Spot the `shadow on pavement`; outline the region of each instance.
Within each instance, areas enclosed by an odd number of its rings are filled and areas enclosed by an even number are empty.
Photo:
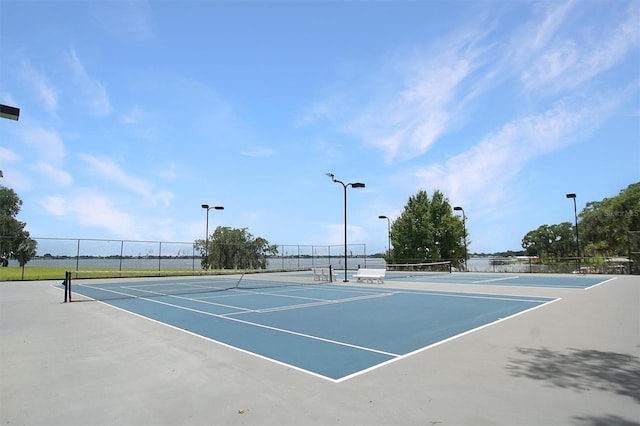
[[[572,349],[563,352],[551,350],[546,348],[517,348],[518,356],[514,358],[510,358],[506,368],[512,376],[545,381],[549,384],[558,387],[572,389],[578,392],[593,390],[607,391],[633,398],[636,402],[640,402],[640,358],[632,355],[594,350]],[[608,419],[593,419],[591,424],[596,425],[605,424],[600,422]],[[635,425],[638,423],[613,423],[606,424]]]

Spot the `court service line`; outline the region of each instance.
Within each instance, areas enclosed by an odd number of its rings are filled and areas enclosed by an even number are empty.
[[[356,301],[392,296],[394,293],[381,293],[379,294],[374,294],[349,298],[334,300],[328,300],[315,302],[311,302],[306,304],[292,305],[270,308],[265,309],[253,310],[253,312],[260,313],[265,313],[298,309],[302,308],[320,306]],[[244,311],[239,314],[245,313]]]
[[[354,301],[364,300],[392,296],[394,293],[375,293],[361,296],[356,296],[349,298],[328,300],[324,299],[301,297],[295,299],[312,300],[312,302],[290,305],[261,309],[251,309],[228,304],[212,302],[207,300],[196,298],[191,298],[179,295],[162,294],[162,296],[193,302],[215,306],[219,306],[236,310],[238,311],[219,315],[224,316],[240,315],[248,313],[266,313],[280,311],[293,310],[303,308],[344,303]],[[277,297],[286,297],[286,295],[276,294]],[[257,292],[248,292],[252,294],[265,294]],[[148,299],[144,297],[137,297],[139,298]]]
[[[472,281],[472,283],[486,283],[491,282],[502,281],[506,280],[515,279],[519,278],[519,276],[510,276],[508,277],[498,278],[483,280],[476,281]]]
[[[324,338],[294,331],[266,325],[219,314],[208,312],[160,301],[142,297],[138,298],[138,299],[147,301],[193,312],[226,320],[233,321],[244,324],[280,332],[323,342],[351,348],[380,354],[388,356],[397,357],[401,355],[394,353],[352,344],[331,339]]]
[[[415,291],[399,291],[396,293],[423,294],[431,296],[478,299],[497,300],[521,302],[545,303],[553,297],[537,296],[504,295],[479,294],[467,293],[452,293],[436,291],[426,291],[419,290]]]

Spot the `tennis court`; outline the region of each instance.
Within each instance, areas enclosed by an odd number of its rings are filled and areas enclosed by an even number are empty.
[[[462,284],[494,285],[524,287],[574,288],[579,289],[587,289],[605,282],[612,278],[608,276],[592,276],[570,275],[561,276],[555,275],[538,274],[480,273],[469,273],[465,272],[443,273],[415,272],[409,274],[400,272],[393,272],[387,275],[386,279],[391,280],[422,282]]]
[[[74,301],[81,295],[193,334],[332,381],[342,381],[473,331],[540,307],[557,299],[542,297],[393,289],[362,285],[310,284],[283,277],[280,282],[273,275],[269,278],[225,277],[149,279],[128,279],[99,283],[75,280],[72,287]]]
[[[478,283],[475,276],[466,284],[450,273],[448,281],[386,278],[384,284],[342,283],[314,283],[310,273],[258,274],[224,281],[201,278],[172,278],[73,280],[74,303],[63,303],[60,281],[0,282],[0,418],[3,424],[111,425],[115,424],[158,425],[369,425],[504,425],[559,424],[586,426],[609,424],[639,425],[640,323],[640,279],[636,276],[545,276],[534,284],[555,282],[563,287],[510,285],[519,281],[505,273],[507,280]],[[594,278],[602,282],[585,288],[564,286],[578,278]],[[98,297],[111,300],[81,302],[81,285]],[[173,281],[184,281],[188,286],[174,287]],[[487,281],[494,276],[478,274]]]

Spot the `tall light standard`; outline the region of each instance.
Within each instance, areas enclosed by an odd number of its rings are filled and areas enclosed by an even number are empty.
[[[347,187],[350,186],[353,188],[364,188],[366,184],[357,182],[355,183],[345,183],[339,180],[335,179],[335,176],[331,173],[325,174],[330,177],[334,183],[339,183],[343,186],[344,190],[344,263],[344,282],[348,282],[347,275]]]
[[[573,199],[574,209],[575,229],[577,248],[577,257],[578,273],[582,272],[581,271],[580,252],[579,235],[578,228],[577,213],[576,198],[576,194],[574,193],[568,193],[570,194],[566,194],[566,198],[568,198]]]
[[[390,249],[391,251],[390,240],[391,235],[390,228],[390,220],[387,216],[383,215],[378,216],[379,219],[386,219],[388,223],[388,232],[387,237],[388,235],[388,241],[387,262],[390,263]]]
[[[206,263],[205,263],[207,271],[209,269],[208,248],[208,232],[209,216],[209,212],[211,209],[218,210],[222,210],[225,208],[222,206],[211,206],[211,207],[207,204],[202,204],[201,207],[206,210],[206,228],[205,249],[205,259]]]
[[[455,206],[457,207],[454,207],[454,211],[460,211],[462,212],[463,222],[463,228],[464,248],[464,262],[465,272],[467,269],[467,242],[466,221],[466,216],[463,208],[459,206]]]

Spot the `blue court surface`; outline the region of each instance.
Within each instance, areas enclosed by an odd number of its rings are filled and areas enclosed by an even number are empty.
[[[73,285],[74,300],[80,295],[95,299],[105,299],[104,303],[245,352],[330,380],[338,382],[470,332],[540,307],[557,299],[553,298],[392,289],[363,285],[317,284],[296,285],[260,280],[242,280],[248,288],[235,288],[229,280],[222,283],[216,277],[193,279],[127,279],[109,283],[93,284],[77,280]],[[181,289],[173,292],[173,285]]]
[[[462,284],[497,285],[508,286],[529,287],[573,288],[580,289],[586,289],[603,283],[611,279],[611,277],[603,276],[604,277],[592,276],[570,275],[563,276],[556,275],[521,273],[523,274],[487,273],[475,273],[471,272],[455,273],[422,273],[418,272],[410,273],[393,272],[384,279],[401,281]]]

